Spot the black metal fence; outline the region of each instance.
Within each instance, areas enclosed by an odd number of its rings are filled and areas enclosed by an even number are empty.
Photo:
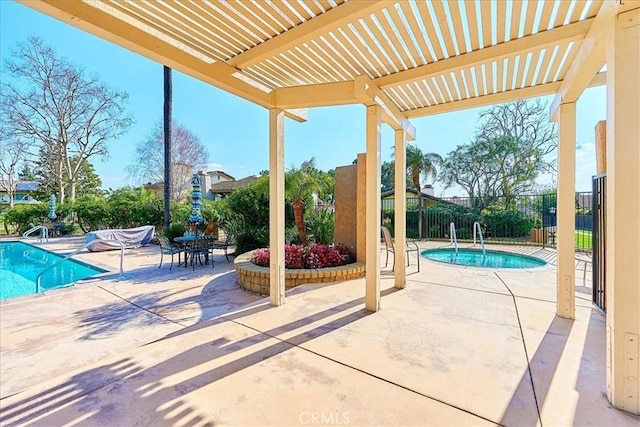
[[[555,194],[541,194],[539,195],[522,195],[511,197],[498,197],[487,200],[465,197],[428,198],[423,200],[422,209],[419,208],[418,199],[409,197],[406,204],[407,237],[416,239],[443,240],[450,240],[450,222],[454,223],[458,241],[473,241],[474,223],[479,223],[485,242],[511,244],[523,244],[556,247],[557,201]],[[592,197],[590,192],[576,194],[575,212],[576,230],[576,250],[588,252],[592,251],[592,236],[593,222],[591,212]],[[382,199],[382,224],[392,230],[395,216],[393,198]]]
[[[593,228],[593,259],[592,280],[593,292],[592,299],[594,304],[602,310],[606,312],[606,209],[606,175],[600,175],[593,178],[593,199],[592,203],[594,215]]]

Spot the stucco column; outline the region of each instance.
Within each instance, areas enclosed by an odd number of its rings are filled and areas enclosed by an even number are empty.
[[[380,190],[381,184],[381,108],[377,106],[368,106],[366,112],[366,201],[365,206],[366,228],[366,286],[365,305],[367,310],[378,311],[380,300],[380,242],[381,210],[381,194]]]
[[[270,262],[270,303],[276,307],[285,303],[285,278],[284,255],[284,203],[285,199],[284,194],[284,111],[277,109],[270,109],[269,114],[269,181],[270,185],[269,198]]]
[[[395,130],[395,170],[394,185],[395,189],[394,210],[394,219],[395,255],[395,287],[401,289],[405,287],[406,281],[406,270],[405,266],[406,260],[406,251],[404,249],[406,245],[406,143],[406,132],[403,130]]]
[[[575,160],[576,138],[576,106],[574,102],[560,105],[559,116],[559,138],[557,154],[558,174],[557,213],[557,316],[570,319],[575,319]]]
[[[595,127],[595,141],[596,163],[596,173],[599,175],[606,173],[606,121],[604,120],[598,122]]]
[[[618,15],[607,36],[607,136],[607,189],[606,217],[607,227],[606,279],[607,341],[607,396],[615,407],[636,414],[640,409],[640,248],[640,63],[640,8]]]

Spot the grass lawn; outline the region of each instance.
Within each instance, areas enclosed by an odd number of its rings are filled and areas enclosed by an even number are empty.
[[[581,249],[592,249],[592,232],[588,230],[575,230],[575,242],[576,248]]]

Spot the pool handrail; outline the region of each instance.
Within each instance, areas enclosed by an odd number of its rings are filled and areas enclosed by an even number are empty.
[[[473,229],[473,246],[476,246],[476,234],[478,234],[481,245],[482,251],[483,251],[483,255],[486,255],[486,251],[480,224],[479,222],[474,222]]]
[[[28,239],[30,234],[31,234],[39,230],[41,230],[41,235],[39,239],[37,240],[41,241],[45,241],[48,242],[48,229],[46,226],[42,225],[37,225],[26,231],[22,236],[23,238]]]
[[[450,222],[450,238],[451,244],[455,249],[456,255],[458,252],[458,245],[456,231],[454,222]]]
[[[36,293],[40,293],[40,284],[41,278],[44,273],[57,266],[61,264],[73,256],[97,242],[106,242],[117,243],[121,246],[120,251],[120,277],[124,277],[123,270],[123,262],[125,245],[121,241],[115,240],[93,240],[75,251],[71,253],[64,256],[63,259],[58,262],[53,264],[44,270],[37,276],[36,281]]]

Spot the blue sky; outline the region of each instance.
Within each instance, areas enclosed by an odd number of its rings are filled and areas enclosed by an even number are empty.
[[[109,158],[104,161],[94,160],[95,169],[102,179],[104,188],[115,188],[136,183],[129,180],[125,168],[131,164],[136,143],[145,138],[162,115],[163,101],[163,66],[12,1],[0,0],[0,58],[3,62],[17,42],[24,41],[31,36],[39,36],[60,55],[83,67],[90,74],[97,74],[104,83],[129,93],[128,110],[134,119],[134,124],[126,135],[109,143]],[[173,77],[174,119],[196,134],[209,151],[208,170],[222,170],[240,179],[268,168],[268,110],[175,71]],[[365,107],[358,105],[310,109],[307,123],[297,123],[287,119],[285,126],[285,163],[287,168],[315,156],[317,166],[324,170],[350,164],[359,152],[365,152]],[[480,108],[411,120],[417,129],[417,143],[421,150],[445,155],[457,146],[472,140]],[[594,126],[607,115],[605,86],[586,90],[577,105],[577,142],[576,187],[578,191],[590,191],[590,180],[595,171]],[[388,126],[383,126],[382,160],[391,160],[393,135]],[[436,195],[463,195],[455,188],[445,190],[439,182],[435,184]],[[540,183],[551,183],[551,177],[542,177]]]

